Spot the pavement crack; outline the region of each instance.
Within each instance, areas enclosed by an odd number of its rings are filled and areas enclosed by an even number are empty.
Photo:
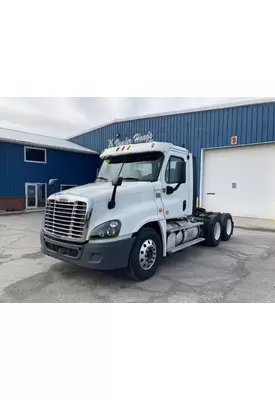
[[[270,258],[275,252],[275,246],[270,246],[272,247],[268,247],[260,257],[261,260],[266,260],[270,259]]]
[[[246,254],[242,252],[236,250],[232,250],[221,248],[219,248],[215,249],[219,252],[220,252],[229,257],[233,258],[237,260],[242,260],[242,259],[246,261],[249,259],[249,256]]]
[[[15,259],[10,259],[6,261],[0,261],[0,266],[8,263],[17,260]]]
[[[236,273],[238,277],[234,282],[227,286],[220,297],[216,302],[222,303],[226,302],[226,299],[228,295],[232,292],[237,285],[241,285],[247,277],[251,274],[249,270],[246,266],[247,262],[245,261],[239,261],[235,269]]]
[[[28,233],[18,238],[7,244],[1,247],[3,247],[4,250],[6,247],[7,247],[12,245],[16,243],[27,236],[28,236]]]

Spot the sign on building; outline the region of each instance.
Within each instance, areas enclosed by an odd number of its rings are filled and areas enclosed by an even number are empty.
[[[153,135],[150,131],[149,133],[144,135],[140,134],[135,134],[132,139],[131,137],[130,139],[126,138],[126,139],[122,141],[117,138],[116,140],[114,139],[109,139],[108,142],[109,142],[108,146],[109,148],[124,145],[136,144],[141,143],[147,143],[153,141]]]

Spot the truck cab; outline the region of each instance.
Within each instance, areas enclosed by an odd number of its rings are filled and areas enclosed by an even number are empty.
[[[196,208],[196,164],[194,158],[187,149],[167,143],[148,142],[150,143],[124,144],[107,149],[101,154],[102,164],[95,183],[67,190],[50,196],[47,202],[41,236],[42,249],[44,253],[55,258],[95,270],[110,270],[124,267],[130,276],[143,281],[153,276],[162,258],[172,253],[202,242],[212,246],[218,245],[221,240],[229,240],[233,232],[233,220],[230,214],[208,213],[204,210]]]

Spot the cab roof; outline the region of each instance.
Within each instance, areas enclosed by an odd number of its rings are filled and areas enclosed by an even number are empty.
[[[116,147],[108,148],[103,151],[99,157],[104,158],[108,156],[114,156],[118,155],[118,156],[124,153],[131,154],[137,153],[152,152],[160,152],[165,153],[169,151],[170,150],[175,150],[183,152],[187,154],[188,152],[185,148],[173,145],[174,144],[169,143],[153,142],[148,142],[150,143],[129,144],[121,145]]]

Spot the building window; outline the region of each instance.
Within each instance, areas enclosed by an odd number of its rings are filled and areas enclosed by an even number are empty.
[[[184,159],[178,157],[172,156],[171,156],[166,169],[165,175],[165,179],[166,183],[170,184],[174,184],[178,183],[176,171],[176,167],[178,162],[185,163]]]
[[[78,185],[71,185],[61,184],[60,187],[61,191],[67,190],[73,188],[77,186]]]
[[[46,153],[46,149],[35,148],[31,147],[25,147],[24,150],[24,160],[25,162],[42,163],[46,163],[47,161]]]

